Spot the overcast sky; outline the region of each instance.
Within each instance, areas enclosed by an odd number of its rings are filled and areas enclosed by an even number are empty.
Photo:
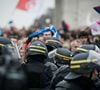
[[[7,22],[8,21],[9,21],[11,17],[13,12],[14,12],[15,7],[18,1],[19,0],[0,0],[0,26],[6,26]]]

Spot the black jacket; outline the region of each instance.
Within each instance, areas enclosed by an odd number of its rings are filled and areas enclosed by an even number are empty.
[[[71,80],[64,79],[64,80],[57,84],[55,90],[97,90],[97,89],[93,81],[88,78],[84,77],[81,77]]]
[[[33,58],[33,60],[28,60],[28,62],[26,64],[22,65],[23,69],[26,74],[27,80],[27,88],[44,88],[49,87],[52,76],[52,72],[50,66],[44,64],[46,63],[42,62],[43,58],[42,60],[40,57],[38,58]],[[40,60],[38,59],[40,58]]]
[[[52,77],[50,88],[54,89],[57,83],[58,83],[64,79],[64,78],[69,72],[70,71],[68,65],[64,65],[60,67],[54,74],[53,79]]]

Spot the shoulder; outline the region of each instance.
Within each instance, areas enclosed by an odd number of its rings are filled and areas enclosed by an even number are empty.
[[[69,67],[66,65],[61,66],[58,70],[59,70],[59,72],[65,71],[69,71]]]
[[[59,88],[57,87],[61,88],[65,88],[69,87],[69,84],[64,80],[60,82],[56,85],[56,88]]]
[[[48,67],[51,67],[51,69],[57,70],[57,66],[53,63],[49,62],[47,62],[44,64]]]
[[[83,90],[81,88],[76,85],[72,82],[71,82],[64,80],[60,82],[56,85],[56,88],[59,88],[61,89],[62,87],[62,90]],[[58,90],[60,89],[58,89],[56,89]]]

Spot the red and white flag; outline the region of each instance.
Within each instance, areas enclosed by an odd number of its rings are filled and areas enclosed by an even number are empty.
[[[13,15],[12,20],[14,21],[14,25],[19,28],[23,27],[24,25],[27,29],[33,22],[34,24],[35,19],[37,19],[41,17],[41,15],[45,14],[48,9],[49,8],[53,8],[53,4],[52,6],[53,3],[50,3],[55,0],[18,0],[18,3],[17,3],[15,11]]]
[[[17,5],[17,9],[24,10],[28,10],[32,8],[36,5],[36,1],[38,0],[19,0],[18,4]]]

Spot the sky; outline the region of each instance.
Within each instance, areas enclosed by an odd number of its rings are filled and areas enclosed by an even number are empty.
[[[18,1],[19,0],[0,0],[0,27],[5,27],[12,16],[12,12],[13,13],[15,8]]]

